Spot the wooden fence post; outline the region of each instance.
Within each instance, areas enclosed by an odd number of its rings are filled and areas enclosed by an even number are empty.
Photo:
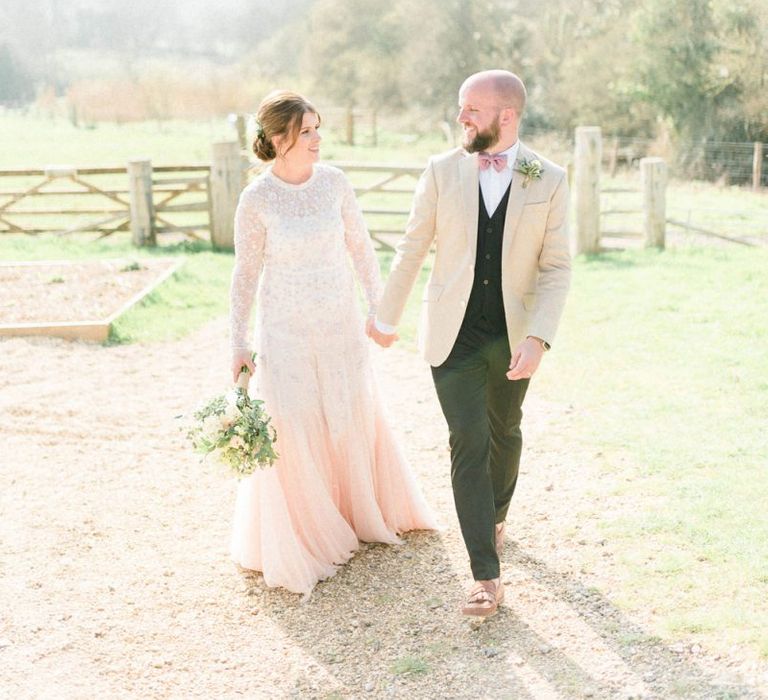
[[[156,238],[155,215],[152,188],[152,168],[150,160],[133,160],[128,163],[130,206],[130,226],[132,238],[132,243],[136,246],[156,246]]]
[[[601,129],[596,126],[582,126],[575,129],[574,173],[576,206],[576,253],[594,253],[599,251],[600,245],[600,173],[602,152]]]
[[[210,225],[212,246],[216,248],[234,248],[234,216],[242,186],[241,175],[241,161],[239,144],[234,141],[213,143],[210,180],[211,218]]]
[[[246,120],[244,114],[235,113],[231,113],[228,118],[230,122],[236,130],[239,145],[242,150],[248,150],[247,139],[247,135]]]
[[[353,107],[347,107],[346,118],[346,141],[347,145],[354,145],[354,114]]]
[[[754,142],[753,153],[753,190],[757,191],[761,188],[762,180],[763,142]]]
[[[646,157],[641,159],[640,164],[643,199],[643,229],[646,248],[654,246],[663,249],[665,245],[667,165],[662,158],[654,157]]]
[[[453,128],[451,124],[448,120],[441,120],[438,125],[442,134],[444,138],[447,143],[455,146],[456,142],[455,134]]]
[[[609,164],[609,168],[610,176],[613,177],[615,176],[618,164],[619,141],[619,137],[614,137],[612,141],[610,155]]]

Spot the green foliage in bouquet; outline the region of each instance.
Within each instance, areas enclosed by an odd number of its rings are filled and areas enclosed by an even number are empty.
[[[263,408],[263,401],[250,398],[247,392],[247,384],[239,381],[237,386],[225,394],[213,399],[193,413],[195,423],[187,433],[195,450],[205,455],[213,454],[218,460],[229,467],[239,477],[246,476],[257,470],[271,466],[277,457],[274,447],[276,440],[276,432],[270,424],[271,419]]]

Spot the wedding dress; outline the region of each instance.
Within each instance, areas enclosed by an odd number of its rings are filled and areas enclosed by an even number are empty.
[[[241,193],[235,220],[236,261],[231,288],[232,348],[254,348],[258,354],[251,392],[263,401],[277,431],[276,451],[280,454],[273,468],[257,472],[238,483],[231,548],[232,558],[244,568],[261,571],[267,584],[307,595],[318,581],[328,577],[357,550],[359,541],[399,543],[398,534],[410,529],[435,529],[434,519],[384,417],[369,357],[369,344],[355,288],[355,273],[372,311],[382,289],[378,263],[351,185],[340,170],[318,163],[308,181],[298,185],[286,183],[267,169]],[[248,342],[248,325],[255,296],[256,318],[253,343]]]

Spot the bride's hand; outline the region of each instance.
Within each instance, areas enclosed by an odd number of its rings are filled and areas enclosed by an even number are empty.
[[[241,348],[239,349],[234,349],[232,353],[232,367],[233,381],[236,382],[243,366],[247,367],[252,376],[255,371],[255,365],[252,358],[253,354],[251,350],[246,348]]]

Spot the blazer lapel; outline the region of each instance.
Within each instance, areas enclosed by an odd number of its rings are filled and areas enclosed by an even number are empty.
[[[479,198],[479,186],[477,160],[477,154],[471,154],[460,160],[458,164],[461,193],[464,211],[463,222],[468,245],[473,261],[476,254]]]
[[[502,261],[506,260],[506,255],[517,232],[517,227],[530,190],[522,187],[524,176],[517,170],[521,161],[533,157],[528,148],[521,142],[519,147],[512,178],[505,220],[502,248]]]

